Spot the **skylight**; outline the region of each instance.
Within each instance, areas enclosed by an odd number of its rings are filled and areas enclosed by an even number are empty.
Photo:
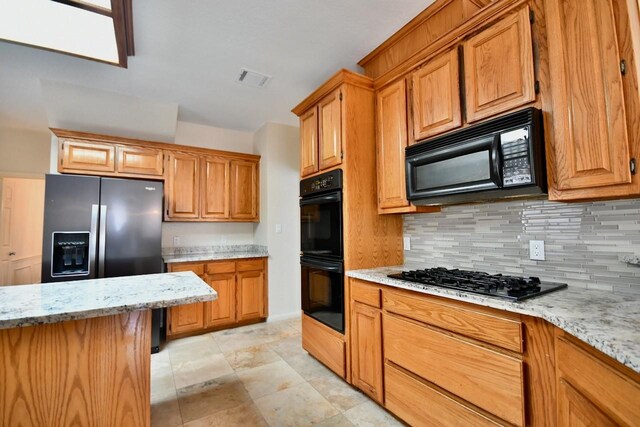
[[[84,0],[80,1],[64,0],[55,1],[49,0],[0,0],[0,38],[12,42],[60,52],[127,67],[127,55],[132,54],[133,43],[126,40],[127,26],[124,12],[131,9],[125,6],[126,0],[114,1],[121,13],[113,13],[111,0]],[[130,43],[131,53],[127,48]]]

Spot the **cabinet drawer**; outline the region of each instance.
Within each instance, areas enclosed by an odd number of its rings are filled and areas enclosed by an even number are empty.
[[[245,260],[237,262],[237,271],[241,272],[242,271],[247,271],[264,270],[264,264],[262,259],[258,258],[258,259]]]
[[[429,425],[436,426],[457,425],[480,426],[493,426],[500,425],[499,423],[428,385],[424,382],[417,379],[388,364],[385,367],[385,407],[411,425]]]
[[[302,347],[317,359],[341,377],[345,379],[345,344],[343,340],[338,337],[336,332],[305,315],[302,315]]]
[[[350,279],[351,287],[351,299],[373,307],[380,308],[381,306],[381,301],[380,294],[381,290],[379,286],[355,279]]]
[[[206,269],[208,274],[230,273],[234,273],[236,270],[236,261],[222,261],[220,262],[211,262],[206,265]]]
[[[558,377],[559,383],[566,381],[581,394],[585,396],[618,424],[627,425],[640,425],[640,384],[592,355],[560,334],[556,342]]]
[[[448,391],[502,419],[516,425],[524,425],[524,403],[523,364],[521,360],[486,348],[418,324],[384,313],[383,320],[383,345],[385,358]]]
[[[403,292],[384,290],[383,295],[383,305],[385,310],[394,313],[483,341],[517,352],[523,352],[522,323],[518,320],[508,318],[495,315],[487,311],[476,310],[464,304],[438,299],[434,297],[409,295]]]
[[[182,263],[180,264],[171,264],[170,269],[171,272],[179,272],[190,271],[194,272],[197,276],[204,276],[205,265],[200,263],[188,263],[184,264]]]

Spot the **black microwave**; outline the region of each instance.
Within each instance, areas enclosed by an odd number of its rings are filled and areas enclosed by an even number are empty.
[[[530,197],[546,194],[547,190],[543,131],[541,110],[529,108],[502,117],[427,140],[406,148],[405,155],[407,198],[416,205],[439,205],[491,200],[516,197]]]

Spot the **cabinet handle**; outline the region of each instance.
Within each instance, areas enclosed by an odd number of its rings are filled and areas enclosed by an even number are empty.
[[[634,158],[633,157],[630,161],[630,171],[632,175],[635,175],[636,173],[636,159]]]
[[[626,63],[626,62],[624,59],[620,61],[620,71],[623,76],[626,75],[627,68]]]
[[[9,254],[7,255],[11,256],[15,256],[16,254],[16,252],[9,252]]]

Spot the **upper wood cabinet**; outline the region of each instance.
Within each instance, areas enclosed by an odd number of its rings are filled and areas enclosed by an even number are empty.
[[[176,152],[173,152],[168,154],[168,171],[166,191],[168,208],[167,213],[167,218],[199,218],[200,214],[200,177],[199,173],[200,163],[199,157],[194,155]]]
[[[318,108],[319,114],[319,169],[323,170],[340,164],[342,161],[342,142],[341,129],[342,107],[341,109],[342,93],[340,90],[336,90],[319,103]]]
[[[259,216],[259,174],[257,162],[240,160],[231,160],[230,166],[231,176],[230,184],[231,188],[230,213],[231,217],[235,219],[252,220],[257,220]]]
[[[229,206],[230,200],[230,168],[231,160],[223,157],[207,157],[202,159],[202,183],[201,218],[229,219],[230,215],[230,210]]]
[[[115,155],[116,147],[111,144],[106,144],[95,142],[85,142],[73,140],[65,140],[61,139],[59,142],[60,172],[82,170],[80,171],[103,172],[115,172]]]
[[[640,150],[639,133],[637,125],[640,115],[638,98],[636,64],[633,48],[628,7],[638,8],[637,3],[620,0],[545,0],[545,6],[548,34],[548,44],[553,113],[553,137],[548,155],[549,167],[553,172],[550,199],[565,200],[640,195],[640,180],[632,175],[630,164]]]
[[[460,102],[459,67],[458,50],[454,48],[431,61],[411,74],[412,88],[413,121],[414,131],[413,140],[417,141],[461,126],[462,120]]]
[[[463,42],[466,113],[467,122],[472,122],[507,111],[535,100],[535,84],[529,7],[524,7],[517,12],[502,18],[495,24]]]
[[[163,176],[163,155],[162,151],[158,149],[129,146],[117,146],[117,172],[131,174]]]
[[[301,168],[300,172],[302,177],[315,173],[319,170],[318,155],[318,117],[317,108],[312,108],[300,117],[301,152]]]

